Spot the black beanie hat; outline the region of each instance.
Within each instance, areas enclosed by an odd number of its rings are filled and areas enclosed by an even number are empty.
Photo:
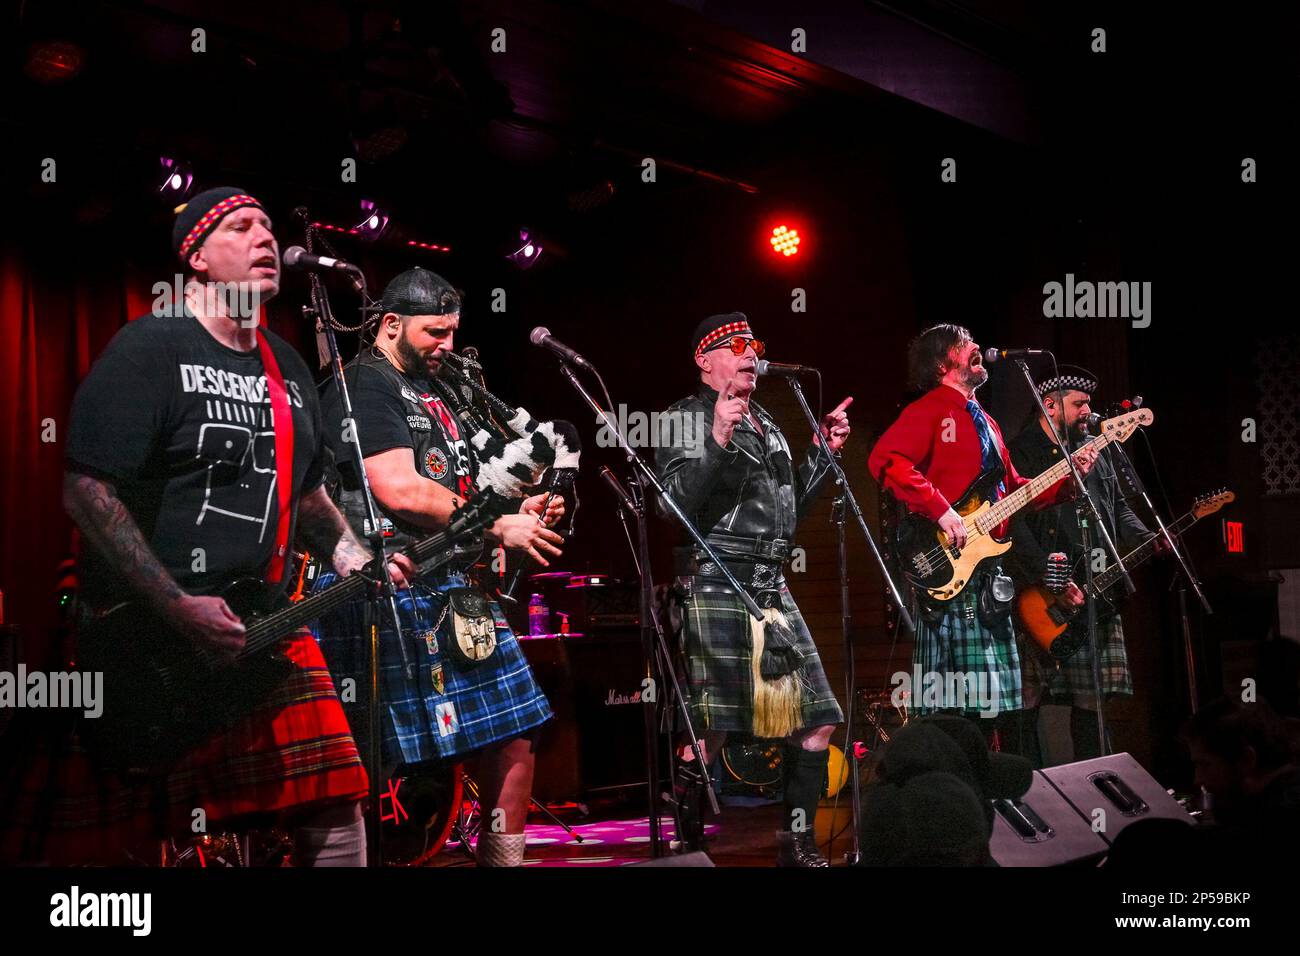
[[[264,208],[260,202],[239,187],[222,186],[210,189],[198,194],[177,209],[177,215],[172,232],[173,249],[181,260],[185,261],[192,252],[197,249],[228,213],[243,207]]]
[[[716,343],[725,338],[735,335],[753,335],[745,314],[740,312],[734,312],[710,316],[698,324],[692,337],[691,344],[693,354],[698,355],[708,350]]]

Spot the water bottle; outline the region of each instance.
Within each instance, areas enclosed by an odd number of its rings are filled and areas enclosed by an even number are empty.
[[[549,609],[540,593],[533,593],[528,604],[529,636],[543,636],[548,632],[549,618]]]

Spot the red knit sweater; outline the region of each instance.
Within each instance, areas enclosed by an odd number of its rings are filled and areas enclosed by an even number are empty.
[[[867,460],[870,473],[912,511],[937,521],[981,473],[981,450],[977,432],[963,394],[951,386],[939,385],[904,408],[897,419],[878,439]],[[985,412],[1000,452],[1006,473],[1005,484],[1008,493],[1030,480],[1020,476],[1014,467],[998,424]],[[1063,480],[1029,506],[1038,510],[1073,498],[1072,483]]]

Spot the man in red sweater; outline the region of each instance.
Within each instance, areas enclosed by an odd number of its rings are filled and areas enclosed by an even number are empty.
[[[903,409],[898,419],[880,436],[869,457],[869,472],[910,510],[935,521],[957,548],[965,547],[967,536],[963,520],[952,507],[980,475],[988,475],[989,496],[996,499],[1028,482],[1016,472],[999,428],[974,398],[975,390],[989,378],[978,345],[964,327],[944,323],[925,330],[910,344],[908,361],[911,386],[926,393]],[[990,717],[1022,708],[1020,667],[1010,615],[1012,586],[999,567],[983,568],[956,598],[943,603],[912,598],[917,631],[914,645],[911,706],[919,713],[947,710]],[[1068,479],[1036,500],[1033,507],[1045,507],[1073,497],[1073,485]],[[1081,474],[1086,475],[1095,460],[1095,452],[1084,450],[1075,458]],[[992,729],[992,720],[980,722],[988,737]]]

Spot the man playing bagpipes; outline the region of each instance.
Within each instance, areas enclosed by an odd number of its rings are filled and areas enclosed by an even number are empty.
[[[477,779],[484,821],[476,851],[479,866],[518,866],[523,861],[525,824],[534,766],[535,731],[553,713],[499,607],[467,558],[422,574],[397,595],[408,659],[415,662],[413,678],[402,665],[401,648],[389,629],[381,626],[382,753],[386,767],[477,755]],[[323,399],[325,430],[340,475],[340,509],[363,537],[368,535],[365,504],[347,442],[358,440],[387,543],[393,548],[446,527],[455,508],[475,494],[482,471],[512,449],[484,449],[457,412],[465,402],[438,374],[451,351],[460,320],[461,296],[440,276],[418,267],[394,277],[381,296],[376,337],[345,369],[355,416],[346,422],[333,384]],[[565,511],[563,497],[536,496],[515,498],[519,513],[502,516],[488,529],[486,542],[526,554],[544,566],[561,552],[562,537],[551,529]],[[353,675],[365,687],[368,659],[364,601],[321,619],[318,636],[336,680]],[[365,703],[352,706],[353,727],[364,727]],[[326,586],[333,577],[326,573],[316,587]]]
[[[681,632],[692,718],[710,765],[729,735],[783,739],[784,826],[778,834],[778,866],[828,866],[816,847],[813,824],[825,781],[831,732],[844,719],[808,629],[784,581],[782,566],[789,559],[795,527],[816,497],[829,470],[822,452],[812,446],[796,468],[786,439],[768,413],[751,400],[757,384],[756,363],[763,349],[742,313],[711,316],[698,326],[690,342],[700,381],[695,394],[674,404],[663,418],[684,424],[661,439],[655,462],[667,489],[766,615],[763,622],[755,621],[725,578],[696,547],[678,547],[675,553]],[[697,766],[690,748],[681,747],[673,789],[684,831],[679,837],[690,849],[699,839],[699,803],[708,773]],[[849,435],[847,399],[823,419],[820,437],[837,453]]]

